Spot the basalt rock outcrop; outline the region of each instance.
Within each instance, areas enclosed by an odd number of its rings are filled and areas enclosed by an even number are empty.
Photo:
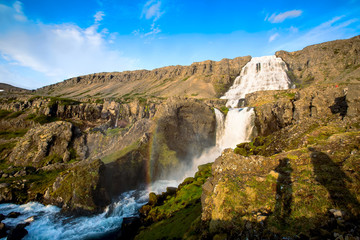
[[[231,85],[236,76],[238,76],[243,66],[250,60],[250,56],[245,57],[240,57],[233,59],[224,59],[218,62],[212,61],[197,62],[189,66],[170,66],[152,70],[153,71],[144,70],[119,72],[105,73],[99,73],[72,78],[60,83],[44,87],[37,90],[37,94],[62,94],[62,96],[79,98],[89,96],[95,96],[103,98],[108,98],[112,97],[123,98],[143,97],[147,96],[166,97],[179,96],[183,97],[187,96],[208,97],[206,98],[221,96]]]
[[[289,70],[288,75],[298,86],[311,84],[312,83],[322,83],[326,82],[329,83],[334,82],[359,83],[360,79],[359,77],[360,71],[360,36],[357,36],[350,39],[327,42],[306,47],[302,50],[293,52],[280,51],[276,52],[276,56],[282,58],[287,63]]]
[[[358,218],[360,213],[359,170],[359,153],[360,129],[358,112],[359,106],[359,90],[358,85],[337,86],[335,84],[295,90],[260,92],[249,94],[246,99],[248,104],[255,107],[256,116],[259,135],[252,142],[239,144],[235,150],[226,149],[212,166],[212,175],[203,186],[202,209],[203,232],[208,237],[224,237],[232,239],[258,239],[307,238],[313,237],[325,238],[358,236]]]
[[[71,212],[76,212],[81,214],[99,212],[103,210],[111,201],[109,194],[105,186],[105,164],[99,160],[94,160],[92,161],[82,161],[72,168],[62,173],[57,177],[52,186],[47,189],[44,195],[44,202],[62,207],[63,210]]]
[[[84,136],[81,135],[81,131],[68,122],[58,121],[30,129],[22,139],[17,143],[9,157],[9,163],[11,163],[15,166],[30,166],[38,168],[57,163],[66,163],[73,159],[79,158],[81,161],[87,157],[87,149],[85,144],[84,146]]]
[[[215,144],[216,124],[216,120],[212,109],[200,101],[191,101],[175,98],[166,102],[158,112],[155,117],[156,125],[156,129],[153,136],[153,146],[151,159],[156,159],[151,163],[153,167],[153,175],[158,176],[166,169],[177,169],[178,173],[179,167],[188,164],[191,159],[201,154],[202,150]]]
[[[198,100],[179,98],[171,98],[167,100],[159,100],[135,101],[126,103],[107,101],[103,103],[88,102],[84,103],[70,99],[22,95],[10,99],[2,99],[0,106],[3,108],[0,123],[0,129],[4,129],[1,141],[1,155],[4,166],[0,173],[2,184],[0,188],[0,201],[21,203],[34,200],[57,205],[70,212],[86,213],[100,211],[109,201],[125,191],[136,188],[149,181],[164,177],[175,167],[181,168],[192,155],[199,155],[203,149],[215,143],[215,119],[211,106],[220,105],[222,101],[208,101],[208,103]],[[93,166],[91,172],[88,166]]]

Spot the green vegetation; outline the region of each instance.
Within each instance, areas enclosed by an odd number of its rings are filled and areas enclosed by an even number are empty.
[[[294,99],[295,97],[295,93],[290,92],[286,91],[282,92],[279,93],[275,94],[274,93],[274,97],[277,101],[277,99],[284,98],[284,97],[290,99]]]
[[[145,211],[147,216],[146,220],[154,223],[146,228],[142,228],[135,239],[182,239],[187,236],[193,236],[197,234],[196,228],[200,222],[201,208],[200,200],[202,192],[202,186],[211,174],[211,169],[212,163],[198,166],[199,169],[194,178],[188,178],[184,180],[182,184],[180,184],[175,194],[173,195],[165,193],[157,197],[157,203],[152,207],[149,205],[145,205],[142,210]],[[165,198],[163,202],[158,199]]]
[[[44,124],[53,122],[61,120],[59,118],[50,116],[43,115],[39,115],[32,113],[33,114],[29,114],[25,119],[27,120],[31,120],[42,125]]]
[[[10,114],[12,113],[12,111],[4,110],[0,110],[0,119],[4,119],[6,117]]]
[[[77,105],[81,103],[81,102],[71,99],[67,98],[52,97],[48,97],[50,98],[50,102],[48,103],[48,107],[52,107],[58,104],[59,105],[66,105],[64,106],[71,105]]]
[[[264,137],[260,136],[255,137],[253,141],[246,143],[242,143],[237,145],[237,146],[234,150],[235,153],[243,156],[258,155],[266,156],[270,156],[275,153],[267,147],[272,143],[272,139],[270,134],[269,136]]]
[[[189,76],[188,76],[183,79],[182,80],[182,81],[186,81],[191,77]]]
[[[6,116],[5,119],[11,119],[16,118],[24,113],[26,111],[16,111],[18,112],[14,112]]]
[[[227,114],[229,110],[230,109],[225,106],[221,106],[219,110],[225,115],[227,115]]]
[[[133,143],[118,151],[116,151],[106,156],[101,159],[105,164],[115,161],[120,158],[124,156],[128,153],[135,150],[139,147],[139,141],[138,141],[133,142]]]
[[[104,104],[104,99],[96,99],[95,103],[98,104]]]
[[[18,129],[16,130],[0,130],[0,139],[8,139],[6,140],[10,139],[24,136],[27,133],[28,129]]]

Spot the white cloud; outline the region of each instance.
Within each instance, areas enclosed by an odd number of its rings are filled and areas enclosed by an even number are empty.
[[[99,11],[94,15],[95,21],[95,23],[97,23],[103,20],[103,18],[105,15],[103,11]]]
[[[24,14],[22,8],[22,3],[20,1],[16,1],[13,5],[13,9],[14,9],[16,13],[15,12],[14,17],[16,20],[24,22],[27,21],[27,17]]]
[[[271,42],[275,40],[276,38],[280,36],[278,33],[276,33],[270,36],[268,41]]]
[[[303,33],[296,33],[296,36],[292,39],[288,38],[284,40],[283,44],[276,46],[276,49],[273,49],[273,51],[281,50],[279,49],[290,51],[299,50],[307,46],[337,39],[343,39],[351,37],[359,33],[355,32],[354,33],[354,29],[348,28],[351,24],[353,24],[360,21],[357,19],[348,19],[344,16],[338,16],[315,27]]]
[[[289,32],[294,33],[298,33],[299,31],[299,29],[295,27],[291,26],[289,29]]]
[[[149,0],[149,1],[145,3],[141,16],[141,18],[145,17],[147,19],[153,19],[154,22],[158,20],[164,12],[161,11],[161,1]]]
[[[98,22],[104,17],[104,12],[97,12],[94,16],[95,20],[94,24],[87,28],[82,28],[74,24],[64,24],[52,25],[33,22],[29,20],[20,24],[14,25],[15,20],[8,17],[6,23],[14,27],[7,31],[3,31],[0,37],[0,52],[3,56],[4,61],[8,64],[15,64],[43,74],[51,81],[60,81],[70,77],[97,72],[130,70],[134,68],[137,60],[124,57],[120,51],[110,48],[109,41],[114,40],[115,35],[105,30],[100,30]],[[8,9],[8,11],[16,11],[21,4]],[[52,82],[39,82],[36,88]],[[11,75],[3,76],[5,72],[0,70],[0,79]]]
[[[267,17],[264,19],[272,23],[280,23],[284,21],[289,18],[295,18],[301,16],[302,12],[301,10],[293,10],[282,13],[276,14],[275,13],[273,14],[268,18]]]

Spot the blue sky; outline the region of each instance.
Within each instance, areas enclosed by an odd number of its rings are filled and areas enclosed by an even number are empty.
[[[21,87],[32,89],[58,82],[71,77],[98,72],[150,69],[171,65],[188,65],[195,61],[214,60],[250,55],[255,56],[272,55],[278,50],[296,51],[308,45],[339,39],[349,38],[360,34],[360,0],[327,1],[323,0],[282,1],[188,0],[146,0],[142,1],[130,0],[15,0],[0,0],[0,81]]]

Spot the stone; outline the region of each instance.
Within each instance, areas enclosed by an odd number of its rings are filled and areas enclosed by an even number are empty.
[[[157,196],[154,192],[150,192],[152,193],[149,193],[149,200],[148,204],[154,206],[155,206],[158,200]]]
[[[11,230],[7,238],[9,240],[20,240],[24,238],[28,233],[28,231],[24,228],[29,225],[29,223],[25,223],[23,224],[18,224],[15,228]]]
[[[10,212],[7,216],[7,218],[16,218],[22,214],[18,212]]]
[[[7,236],[7,232],[8,228],[4,223],[0,222],[0,238],[3,238]]]

